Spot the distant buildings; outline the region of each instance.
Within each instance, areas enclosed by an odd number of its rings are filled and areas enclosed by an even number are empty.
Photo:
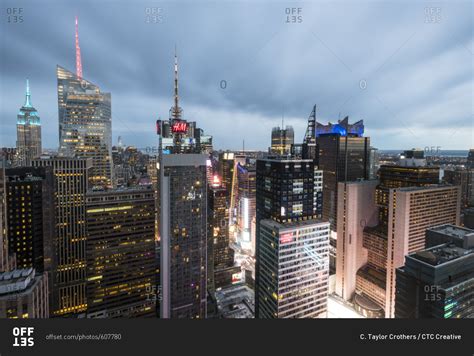
[[[426,239],[428,247],[406,256],[404,265],[396,269],[396,285],[395,318],[472,318],[474,314],[474,302],[472,296],[474,289],[474,230],[452,225],[443,225],[426,230]]]
[[[17,116],[17,136],[15,164],[18,166],[30,166],[32,159],[36,158],[41,155],[42,151],[41,130],[41,121],[37,111],[32,105],[29,83],[27,79],[26,84],[25,104],[21,107]]]

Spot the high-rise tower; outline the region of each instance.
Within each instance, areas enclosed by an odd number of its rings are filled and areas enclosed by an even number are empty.
[[[111,93],[103,93],[98,86],[83,78],[77,29],[77,18],[76,20],[76,75],[62,67],[57,66],[57,79],[59,126],[59,155],[65,157],[91,158],[93,167],[89,177],[89,185],[94,186],[112,186],[112,154],[111,113]]]
[[[207,168],[208,154],[203,152],[199,143],[196,139],[196,124],[183,119],[182,110],[179,106],[178,85],[178,70],[177,57],[175,52],[174,81],[174,105],[170,110],[169,120],[157,121],[157,127],[160,143],[158,167],[158,192],[157,207],[159,223],[160,251],[160,280],[162,295],[160,303],[160,314],[162,318],[205,318],[207,314],[207,271],[208,265],[207,206],[208,202],[207,177]]]
[[[32,106],[29,82],[27,78],[26,83],[25,104],[21,107],[17,117],[17,154],[16,165],[21,166],[31,166],[31,159],[38,157],[41,153],[42,148],[41,143],[41,125],[40,118],[36,109]]]

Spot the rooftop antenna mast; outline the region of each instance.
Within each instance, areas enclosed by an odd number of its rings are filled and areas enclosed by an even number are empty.
[[[78,18],[76,15],[75,20],[75,37],[76,57],[76,74],[79,79],[82,79],[82,70],[81,53],[79,43],[78,24]]]
[[[306,132],[304,139],[304,143],[315,143],[316,141],[316,136],[315,132],[316,124],[316,105],[314,105],[311,113],[308,119],[308,124]]]

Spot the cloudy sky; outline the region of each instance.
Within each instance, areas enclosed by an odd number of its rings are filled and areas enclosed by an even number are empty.
[[[297,142],[302,140],[308,116],[314,104],[318,106],[318,121],[325,123],[348,115],[351,121],[363,120],[373,146],[383,149],[401,149],[415,147],[440,146],[444,149],[467,149],[474,146],[473,83],[474,22],[472,1],[452,1],[448,3],[418,2],[347,1],[285,2],[205,2],[77,1],[71,2],[6,0],[1,4],[0,53],[0,146],[15,146],[17,111],[24,102],[24,80],[29,77],[33,102],[43,121],[43,147],[56,148],[58,144],[58,119],[55,69],[57,64],[75,71],[74,16],[78,15],[84,77],[112,94],[113,137],[122,136],[123,143],[143,147],[155,145],[154,122],[159,117],[166,118],[172,102],[173,84],[173,59],[175,44],[179,55],[181,104],[186,119],[195,121],[208,133],[213,135],[216,148],[239,149],[245,139],[245,148],[264,149],[269,146],[271,128],[284,122],[294,127]],[[9,12],[22,7],[23,23],[12,23]],[[291,24],[291,12],[301,17]]]

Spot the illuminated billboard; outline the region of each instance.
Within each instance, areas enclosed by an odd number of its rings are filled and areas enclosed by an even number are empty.
[[[172,132],[175,133],[185,133],[187,130],[187,125],[188,125],[186,121],[174,121],[172,125]]]

